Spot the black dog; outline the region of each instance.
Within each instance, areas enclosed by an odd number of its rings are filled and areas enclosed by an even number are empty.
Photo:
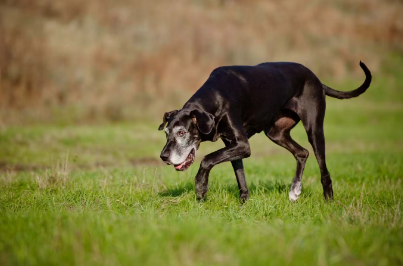
[[[333,195],[332,182],[325,161],[325,141],[323,127],[326,103],[326,95],[340,99],[348,99],[362,94],[370,85],[372,76],[370,72],[363,62],[359,63],[366,75],[365,82],[356,90],[345,92],[334,90],[322,84],[315,74],[301,64],[285,62],[265,63],[255,66],[229,66],[216,68],[205,83],[189,100],[182,109],[165,113],[159,130],[163,130],[165,125],[168,121],[166,130],[167,142],[161,153],[161,159],[168,164],[173,164],[177,170],[184,171],[193,163],[196,152],[201,142],[222,139],[226,147],[205,156],[195,178],[197,199],[204,199],[208,189],[208,179],[210,171],[217,164],[230,161],[234,169],[240,192],[240,198],[243,202],[249,198],[249,192],[245,178],[242,159],[250,156],[251,152],[248,139],[256,133],[263,131],[272,141],[290,151],[296,159],[297,163],[296,173],[289,192],[289,199],[293,201],[297,200],[301,192],[301,180],[306,161],[310,153],[291,138],[290,131],[301,119],[304,126],[318,162],[321,174],[321,182],[323,187],[325,199],[331,199]]]

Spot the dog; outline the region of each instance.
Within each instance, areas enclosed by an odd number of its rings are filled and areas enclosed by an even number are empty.
[[[240,194],[240,201],[245,202],[250,196],[245,177],[242,159],[250,157],[251,151],[248,139],[257,133],[263,131],[270,140],[292,153],[296,160],[297,164],[296,172],[289,191],[289,201],[296,201],[301,193],[301,181],[306,161],[309,155],[308,151],[291,138],[290,132],[298,122],[302,122],[314,151],[320,170],[324,197],[327,201],[333,198],[332,181],[326,165],[325,154],[324,120],[326,105],[326,96],[341,99],[347,99],[359,96],[369,88],[372,78],[371,73],[364,63],[360,61],[360,65],[366,76],[364,83],[357,89],[350,91],[337,91],[323,84],[314,73],[301,64],[289,62],[274,62],[264,63],[254,66],[225,66],[216,68],[210,75],[207,80],[185,104],[181,110],[176,110],[165,113],[159,130],[163,130],[166,124],[165,132],[167,141],[159,157],[167,164],[174,166],[177,171],[186,171],[194,161],[196,154],[201,142],[208,141],[217,141],[220,137],[224,143],[225,147],[205,156],[201,162],[198,172],[195,178],[195,187],[197,199],[203,201],[208,190],[208,180],[210,171],[215,165],[225,162],[230,161],[233,167],[237,181]]]

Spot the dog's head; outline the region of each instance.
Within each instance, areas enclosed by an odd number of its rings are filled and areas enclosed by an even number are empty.
[[[163,122],[159,127],[159,130],[163,130],[166,123],[168,123],[165,130],[167,142],[162,151],[160,156],[163,161],[168,164],[173,164],[176,170],[181,171],[187,170],[194,161],[196,153],[199,147],[201,140],[200,134],[208,134],[212,131],[214,124],[214,117],[209,113],[197,109],[189,111],[189,110],[182,109],[164,113]]]

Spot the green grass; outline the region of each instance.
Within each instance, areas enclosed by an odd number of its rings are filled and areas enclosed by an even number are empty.
[[[403,105],[397,100],[376,99],[377,92],[370,89],[363,97],[346,101],[329,99],[325,125],[327,148],[327,163],[333,180],[335,200],[327,204],[323,198],[318,167],[305,133],[300,124],[293,132],[293,137],[303,146],[309,149],[311,155],[304,173],[302,195],[296,204],[288,201],[288,191],[295,169],[295,161],[288,152],[274,144],[261,134],[251,139],[252,157],[244,161],[247,180],[251,193],[251,199],[244,205],[239,204],[235,177],[229,163],[219,165],[212,170],[207,201],[200,203],[195,200],[193,179],[202,156],[224,145],[220,142],[203,144],[197,156],[198,161],[186,172],[180,173],[160,162],[158,157],[165,140],[164,133],[155,130],[160,122],[64,126],[47,125],[8,127],[0,128],[0,265],[278,265],[403,265],[403,259],[403,123]]]

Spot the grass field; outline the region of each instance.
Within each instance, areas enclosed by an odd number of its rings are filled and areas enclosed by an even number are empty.
[[[181,0],[177,1],[111,0],[27,0],[23,1],[0,0],[0,265],[253,265],[403,265],[403,15],[403,2],[394,0],[280,1],[253,0]],[[203,156],[223,146],[221,142],[202,144],[194,164],[188,171],[180,173],[162,163],[159,154],[165,142],[165,134],[156,130],[164,112],[180,107],[218,65],[255,64],[267,61],[294,61],[306,65],[328,85],[338,90],[350,90],[359,86],[365,77],[357,63],[362,59],[373,73],[373,83],[365,94],[356,99],[342,101],[328,98],[325,125],[327,165],[332,177],[335,200],[324,202],[318,166],[301,123],[292,132],[293,138],[310,152],[303,179],[300,200],[290,203],[287,195],[297,165],[293,156],[261,134],[251,138],[252,156],[244,161],[246,177],[251,194],[250,200],[242,206],[238,200],[237,184],[230,162],[219,165],[212,170],[207,201],[197,202],[194,190],[194,178]]]
[[[160,121],[94,125],[41,125],[1,127],[0,135],[0,265],[280,265],[403,265],[403,134],[403,109],[401,93],[393,87],[383,88],[384,80],[374,78],[374,84],[367,93],[357,99],[342,101],[329,99],[325,125],[328,167],[332,176],[335,198],[334,202],[326,203],[323,198],[318,166],[301,124],[293,130],[293,137],[303,146],[309,149],[310,155],[303,178],[303,192],[297,203],[288,201],[288,191],[295,169],[295,161],[291,154],[276,145],[261,134],[251,139],[252,157],[244,161],[247,180],[251,193],[251,199],[244,205],[239,204],[236,181],[230,163],[225,163],[214,168],[210,176],[210,188],[207,201],[200,203],[196,201],[193,180],[202,156],[224,145],[220,142],[203,144],[197,156],[198,161],[187,172],[181,173],[161,163],[158,157],[165,140],[164,133],[156,131]],[[344,88],[357,87],[356,82]]]

